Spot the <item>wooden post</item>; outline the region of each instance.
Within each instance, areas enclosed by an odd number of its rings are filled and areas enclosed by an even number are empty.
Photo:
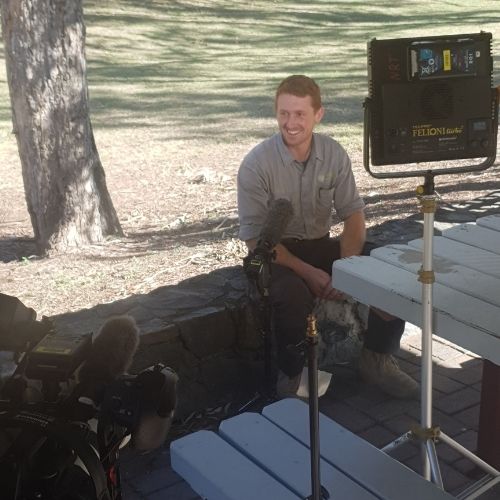
[[[500,469],[500,442],[500,367],[492,362],[485,359],[483,362],[483,369],[480,410],[478,438],[478,456],[496,469]]]

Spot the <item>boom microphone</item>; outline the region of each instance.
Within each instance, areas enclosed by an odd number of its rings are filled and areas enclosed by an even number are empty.
[[[131,364],[139,343],[139,332],[134,319],[129,316],[119,316],[106,321],[93,342],[89,356],[79,371],[79,380],[81,389],[80,394],[91,398],[95,404],[99,404],[102,399],[107,384],[111,383],[128,370]]]
[[[261,249],[270,250],[276,246],[280,241],[293,215],[293,208],[291,202],[285,199],[277,199],[272,202],[267,216],[261,231],[260,237],[257,244],[257,249]]]

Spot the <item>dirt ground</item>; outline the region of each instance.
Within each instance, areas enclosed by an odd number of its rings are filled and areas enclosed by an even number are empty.
[[[0,169],[1,186],[0,213],[0,291],[17,297],[41,315],[50,315],[87,308],[137,294],[145,294],[160,286],[177,283],[189,277],[225,266],[240,264],[245,251],[237,236],[238,227],[235,178],[239,163],[244,155],[257,141],[253,139],[227,144],[198,140],[188,144],[171,141],[168,146],[133,149],[134,144],[148,144],[152,137],[138,137],[139,130],[122,136],[118,144],[112,133],[96,132],[96,138],[107,176],[108,186],[125,233],[124,238],[111,238],[103,244],[83,249],[78,253],[45,258],[36,255],[31,226],[25,203],[21,172],[16,145],[10,136],[2,145]],[[414,193],[422,178],[380,180],[370,177],[362,167],[361,151],[349,151],[360,191],[367,204],[366,212],[369,227],[386,221],[414,215],[419,209]],[[436,185],[442,204],[464,203],[499,188],[498,166],[481,173],[436,177]],[[340,226],[333,224],[332,233],[338,232]]]
[[[87,308],[153,290],[217,268],[240,263],[245,251],[237,236],[236,173],[241,160],[252,146],[275,131],[272,97],[279,80],[293,71],[312,75],[320,81],[326,111],[320,131],[336,137],[350,154],[359,189],[366,202],[369,227],[390,220],[404,218],[420,211],[414,193],[421,179],[379,180],[368,176],[362,165],[362,103],[366,93],[366,41],[374,37],[414,36],[444,29],[471,34],[480,28],[493,33],[497,41],[493,1],[481,0],[473,10],[467,2],[388,2],[339,2],[335,9],[325,2],[304,3],[284,2],[278,10],[272,2],[214,2],[210,1],[146,2],[114,0],[106,3],[89,0],[85,5],[87,36],[86,46],[92,122],[97,146],[107,177],[108,188],[126,235],[74,254],[43,258],[36,255],[30,220],[27,213],[17,145],[11,131],[11,118],[2,44],[0,48],[0,276],[0,291],[18,297],[42,316]],[[499,188],[497,166],[483,173],[439,177],[435,184],[444,204],[465,203]]]

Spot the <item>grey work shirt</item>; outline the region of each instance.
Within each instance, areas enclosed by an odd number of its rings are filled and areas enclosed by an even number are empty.
[[[243,160],[238,173],[238,208],[240,225],[239,236],[243,241],[258,238],[273,200],[282,198],[290,201],[294,210],[294,214],[284,233],[282,238],[316,239],[326,235],[329,231],[332,221],[332,208],[334,208],[339,218],[344,220],[354,213],[364,208],[364,203],[357,190],[349,158],[343,147],[329,136],[314,133],[311,153],[305,166],[294,159],[283,141],[281,134],[277,133],[253,148]]]

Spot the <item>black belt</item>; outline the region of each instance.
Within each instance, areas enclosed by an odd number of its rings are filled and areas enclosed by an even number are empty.
[[[319,238],[314,239],[296,238],[285,238],[281,240],[281,243],[285,245],[285,247],[287,243],[312,242],[311,243],[313,242],[325,240],[329,238],[329,233],[328,233],[323,236]]]

